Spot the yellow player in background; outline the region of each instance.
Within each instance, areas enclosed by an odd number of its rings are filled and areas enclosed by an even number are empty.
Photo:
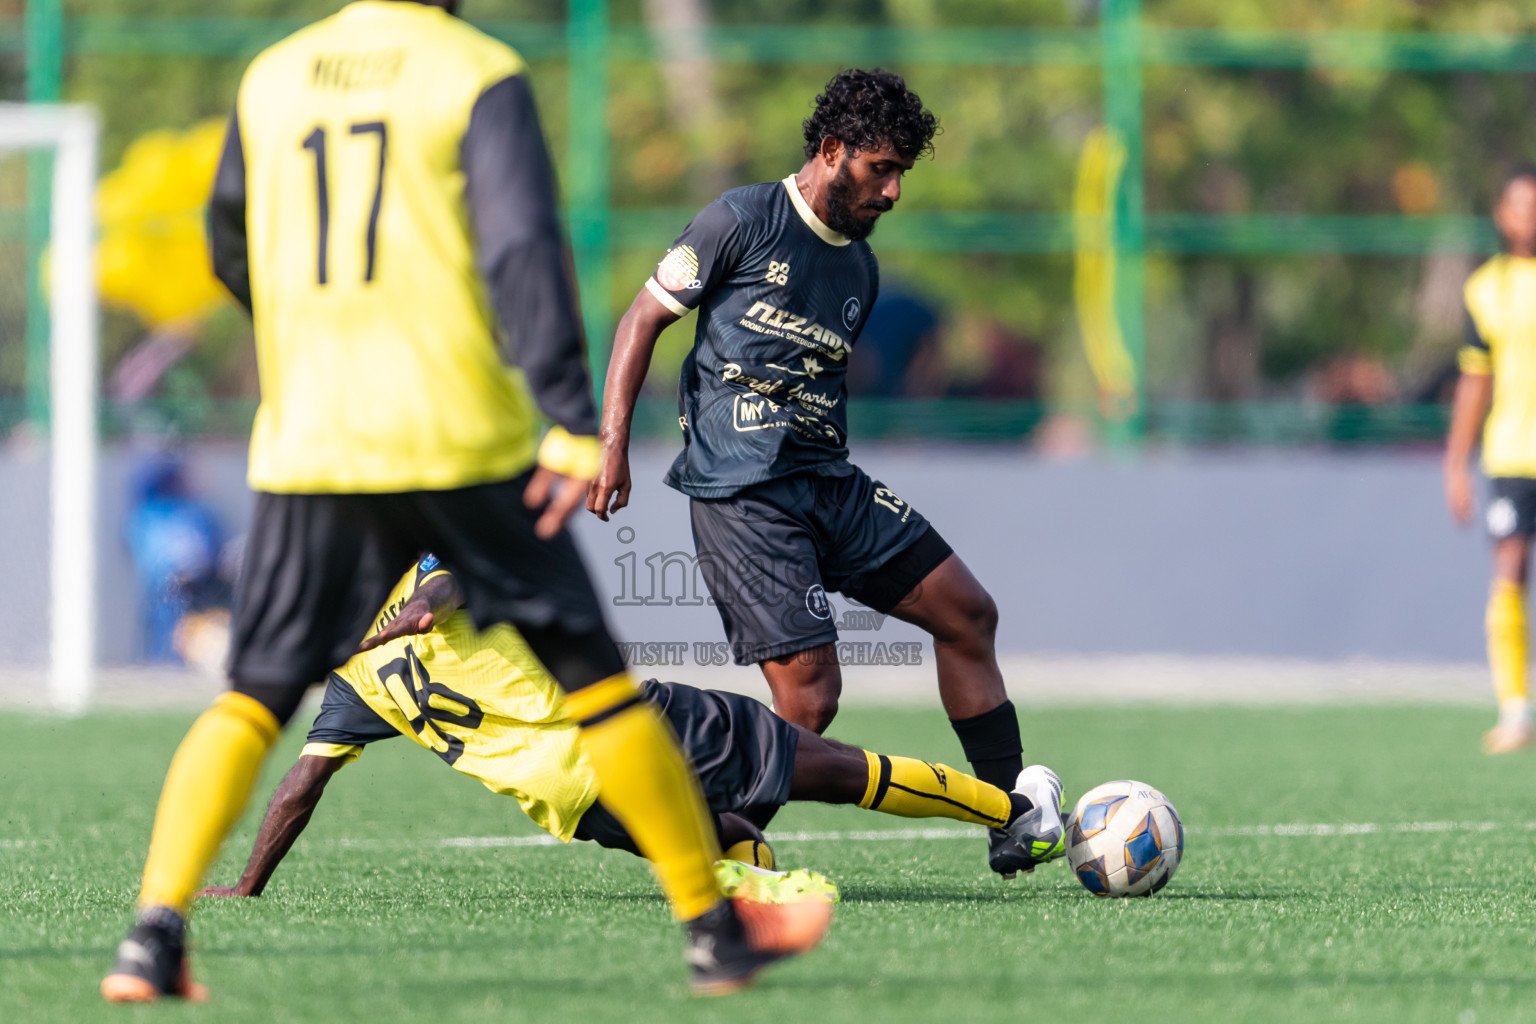
[[[1533,731],[1527,680],[1528,633],[1526,599],[1532,537],[1536,535],[1536,166],[1518,166],[1509,174],[1494,210],[1494,221],[1505,242],[1505,252],[1481,266],[1465,284],[1466,342],[1459,355],[1461,377],[1456,390],[1444,466],[1446,499],[1453,518],[1465,525],[1473,516],[1474,498],[1469,462],[1482,427],[1482,465],[1492,487],[1485,523],[1493,542],[1493,580],[1486,612],[1487,654],[1500,712],[1496,726],[1484,735],[1483,747],[1490,754],[1508,753],[1532,743]]]

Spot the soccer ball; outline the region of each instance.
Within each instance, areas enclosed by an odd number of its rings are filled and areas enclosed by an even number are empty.
[[[1161,792],[1139,781],[1122,780],[1103,783],[1082,795],[1066,825],[1068,862],[1080,882],[1093,894],[1106,897],[1147,896],[1158,891],[1173,877],[1181,858],[1184,842],[1182,826],[1176,810]]]

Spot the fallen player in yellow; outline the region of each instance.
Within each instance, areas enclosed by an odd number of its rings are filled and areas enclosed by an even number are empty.
[[[564,716],[560,688],[515,630],[502,624],[480,633],[458,609],[462,598],[452,577],[429,555],[399,582],[357,655],[330,675],[320,711],[300,757],[274,794],[246,868],[237,885],[205,888],[204,896],[257,896],[307,823],[331,776],[375,741],[406,734],[453,766],[496,792],[513,797],[536,824],[560,840],[582,839],[639,854],[637,846],[601,801],[595,776],[581,754],[576,723]],[[721,880],[733,895],[770,902],[820,894],[835,900],[837,891],[822,877],[806,871],[780,873],[762,833],[738,812],[800,800],[853,805],[909,818],[946,817],[1017,834],[1016,869],[1027,871],[1062,854],[1059,780],[1040,765],[1025,769],[1011,793],[941,764],[875,753],[828,739],[779,718],[750,697],[648,680],[642,694],[661,708],[694,764],[728,859],[720,864]],[[1043,830],[1054,842],[1038,841]]]

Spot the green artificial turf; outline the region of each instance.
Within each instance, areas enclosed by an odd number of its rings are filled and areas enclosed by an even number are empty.
[[[767,974],[757,990],[721,1001],[688,998],[678,933],[638,860],[593,849],[442,847],[443,838],[533,834],[519,810],[402,739],[379,745],[341,773],[264,899],[200,903],[194,925],[196,975],[214,988],[213,1005],[106,1008],[95,987],[127,922],[160,780],[187,715],[100,713],[76,720],[0,714],[0,1021],[507,1021],[1012,1021],[1016,1020],[1477,1021],[1536,1019],[1536,823],[1530,755],[1488,759],[1476,751],[1485,713],[1429,708],[1201,709],[1125,708],[1027,713],[1027,752],[1061,772],[1071,799],[1092,784],[1129,775],[1164,789],[1188,826],[1186,859],[1171,886],[1151,900],[1092,899],[1060,863],[1007,884],[987,873],[982,838],[779,842],[781,863],[824,870],[845,893],[831,936],[816,954]],[[884,751],[962,764],[956,742],[936,710],[847,709],[833,734]],[[914,823],[855,809],[795,805],[779,816],[774,832],[913,828]],[[254,807],[227,848],[214,880],[233,881],[249,849],[260,807],[302,740],[292,732],[274,757]],[[1334,823],[1379,826],[1363,834],[1248,834],[1248,826]]]

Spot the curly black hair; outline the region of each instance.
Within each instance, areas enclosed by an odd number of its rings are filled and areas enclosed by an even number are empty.
[[[878,67],[872,71],[850,69],[839,72],[827,84],[824,92],[817,96],[815,111],[802,123],[807,159],[817,155],[824,138],[831,136],[853,150],[868,151],[888,142],[903,158],[914,159],[933,153],[932,141],[939,128],[936,117],[923,107],[920,97],[908,89],[902,77]]]

